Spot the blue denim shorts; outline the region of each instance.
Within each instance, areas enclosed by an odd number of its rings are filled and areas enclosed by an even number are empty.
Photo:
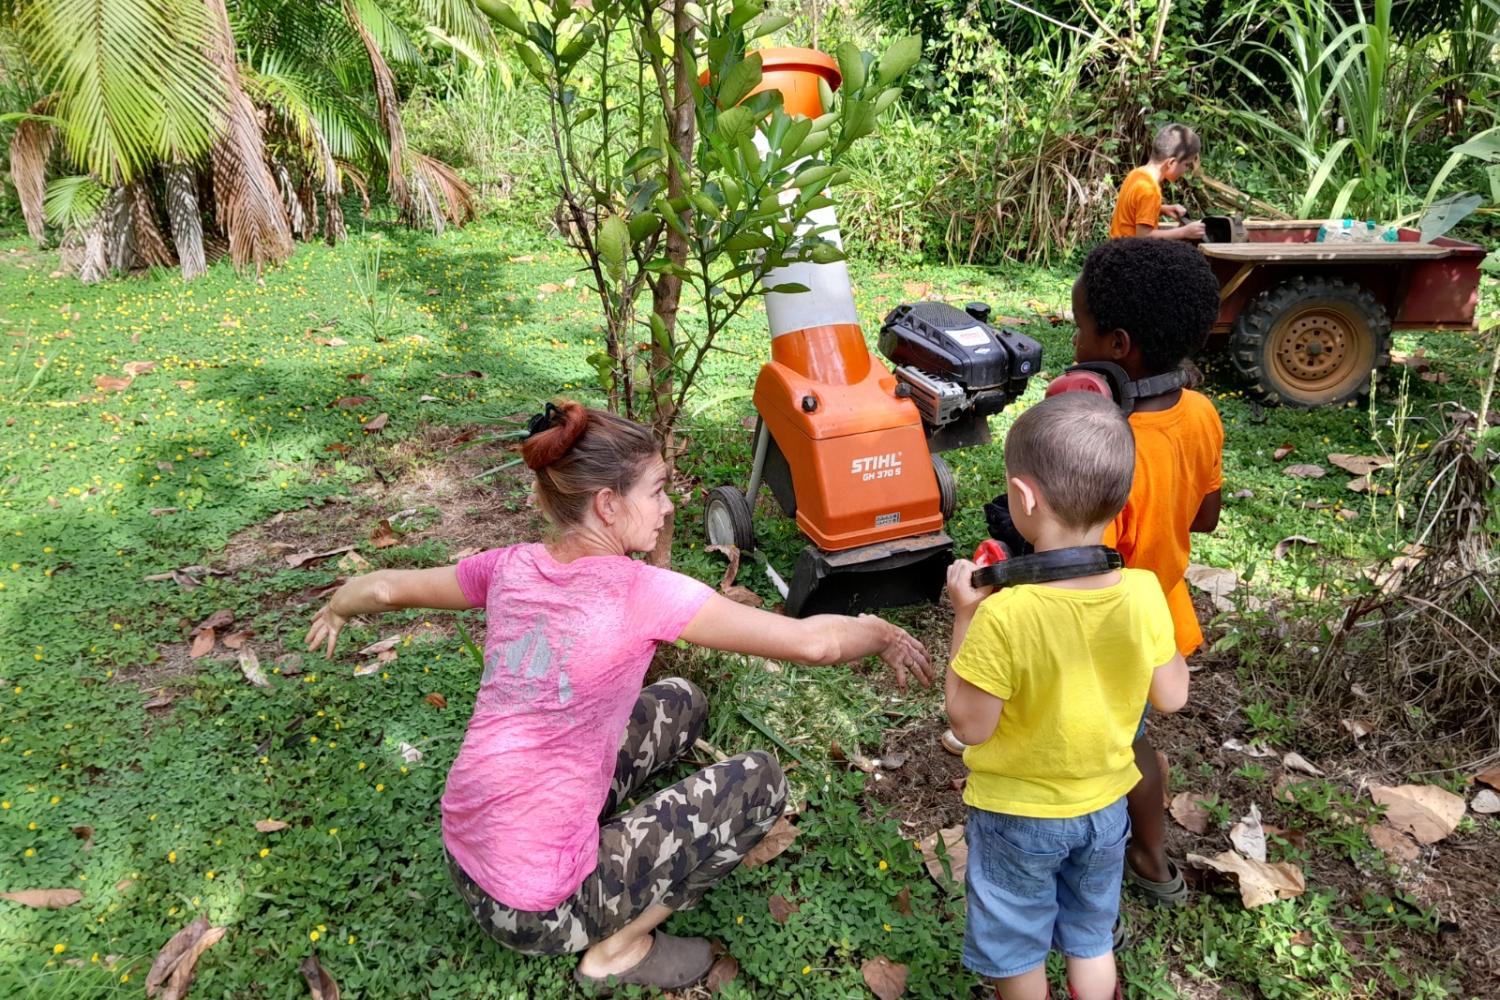
[[[1144,708],[1140,722],[1133,742],[1137,742],[1145,737],[1147,728],[1147,721],[1151,713],[1151,706],[1148,702]]]
[[[970,808],[966,828],[968,859],[966,874],[967,916],[962,958],[965,966],[983,977],[1006,978],[1042,966],[1051,947],[1073,958],[1096,958],[1112,951],[1113,927],[1118,914],[1129,820],[1124,798],[1109,806],[1077,818],[1057,819],[1028,818]]]

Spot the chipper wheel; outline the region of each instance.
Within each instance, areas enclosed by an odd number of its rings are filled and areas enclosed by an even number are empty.
[[[945,523],[951,519],[956,511],[957,499],[957,483],[953,472],[944,459],[938,455],[932,454],[931,461],[939,489],[940,505],[940,512]]]
[[[1261,293],[1239,316],[1230,338],[1230,358],[1237,371],[1249,381],[1264,401],[1302,408],[1336,405],[1369,391],[1371,371],[1390,363],[1391,321],[1385,310],[1370,292],[1356,284],[1339,279],[1295,277]]]
[[[744,492],[734,486],[719,486],[711,490],[706,499],[704,519],[706,537],[710,545],[733,545],[743,552],[753,551],[755,545],[751,505]]]

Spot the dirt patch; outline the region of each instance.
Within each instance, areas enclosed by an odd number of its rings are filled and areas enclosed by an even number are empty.
[[[865,787],[870,798],[887,809],[900,822],[904,832],[915,837],[924,836],[934,830],[961,824],[966,813],[960,783],[968,773],[961,758],[942,749],[941,738],[946,728],[946,721],[940,717],[917,721],[902,728],[887,731],[879,753],[883,759],[898,753],[906,758],[900,769],[882,773],[879,781],[870,780]]]

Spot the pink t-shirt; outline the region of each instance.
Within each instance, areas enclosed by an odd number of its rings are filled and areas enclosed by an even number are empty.
[[[713,592],[695,579],[622,556],[585,557],[566,564],[557,562],[542,544],[524,544],[481,552],[457,563],[458,582],[470,603],[486,607],[485,665],[472,717],[442,797],[443,843],[465,871],[492,899],[524,911],[548,911],[572,894],[597,865],[600,812],[609,791],[623,734],[658,642],[674,641]]]

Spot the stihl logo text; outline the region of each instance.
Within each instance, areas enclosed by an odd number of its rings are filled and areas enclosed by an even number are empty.
[[[851,466],[851,474],[859,477],[863,482],[899,477],[902,471],[901,451],[853,459]]]

